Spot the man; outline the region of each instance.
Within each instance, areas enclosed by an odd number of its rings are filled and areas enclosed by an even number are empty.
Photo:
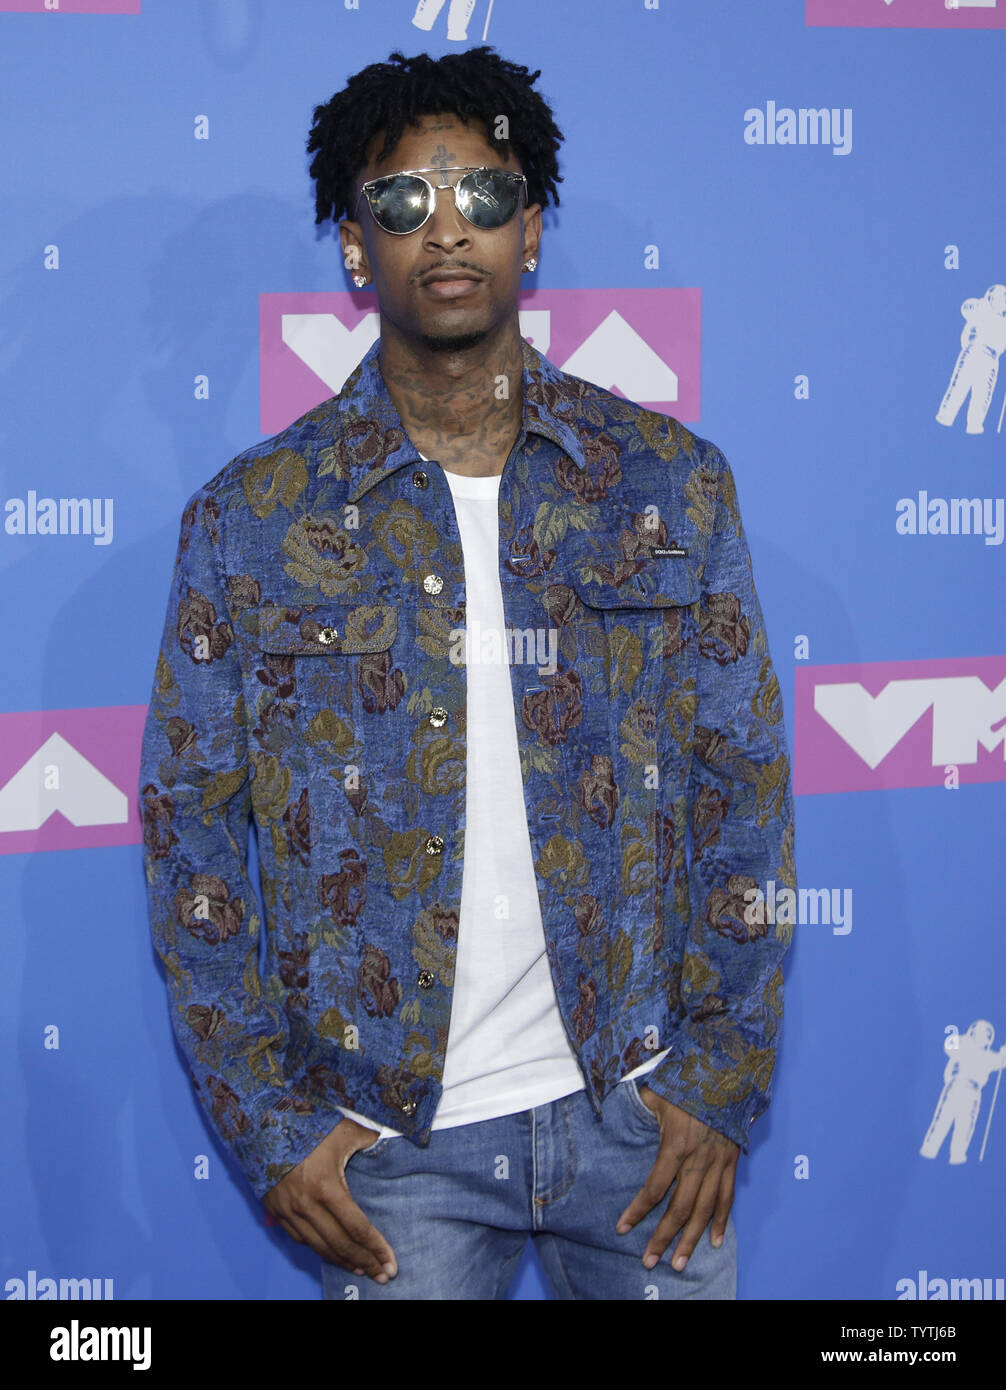
[[[356,284],[376,286],[381,336],[337,396],[227,465],[187,506],[145,742],[141,779],[152,930],[174,994],[174,1026],[213,1124],[287,1234],[319,1253],[327,1298],[501,1298],[530,1235],[559,1298],[735,1297],[736,1249],[731,1207],[738,1154],[769,1098],[789,928],[747,924],[744,893],[771,878],[793,885],[792,801],[780,702],[729,468],[720,451],[676,422],[558,370],[520,338],[517,305],[522,273],[534,269],[561,136],[528,71],[482,48],[440,59],[397,55],[362,72],[316,113],[309,142],[319,221],[339,218],[343,252]],[[264,941],[246,859],[249,821],[256,827],[266,931]]]

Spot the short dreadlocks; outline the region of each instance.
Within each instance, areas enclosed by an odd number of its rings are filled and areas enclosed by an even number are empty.
[[[367,147],[378,131],[387,132],[377,160],[387,157],[398,143],[406,124],[414,124],[420,116],[451,111],[466,122],[476,118],[484,124],[488,143],[507,159],[511,143],[527,180],[527,202],[547,206],[550,197],[559,205],[557,149],[564,137],[553,121],[550,108],[533,86],[540,73],[502,59],[488,45],[435,59],[424,53],[408,59],[400,52],[390,53],[388,63],[374,63],[350,78],[345,88],[316,109],[306,151],[315,155],[309,170],[316,186],[316,224],[353,215],[354,179],[365,164]],[[508,118],[510,140],[495,139],[496,121],[501,114]]]

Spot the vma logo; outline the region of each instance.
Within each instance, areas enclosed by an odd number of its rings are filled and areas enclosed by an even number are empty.
[[[561,369],[647,407],[669,413],[685,423],[700,419],[701,289],[529,291],[519,312],[520,333],[541,353]],[[350,292],[260,294],[261,429],[271,436],[337,392],[380,334],[379,314],[373,297]]]
[[[142,0],[0,0],[0,11],[30,13],[105,14],[134,15],[140,14]]]
[[[800,794],[930,786],[955,787],[961,784],[1006,780],[1006,655],[969,658],[796,668],[794,713],[794,791]]]
[[[82,848],[139,843],[143,837],[136,796],[146,705],[0,714],[0,853]]]
[[[469,40],[469,26],[477,0],[416,0],[411,23],[416,27],[427,32],[431,31],[445,10],[446,37],[448,41],[465,42]],[[481,35],[481,42],[485,43],[488,37],[489,23],[493,7],[493,0],[489,0]]]
[[[999,358],[1006,348],[1006,285],[996,284],[989,287],[983,297],[970,297],[962,303],[960,312],[965,321],[960,336],[960,350],[946,391],[936,416],[937,422],[951,427],[966,401],[966,433],[974,434],[984,433],[985,421],[993,396],[999,369]],[[1005,396],[996,431],[1001,433],[1006,406]]]
[[[1006,29],[1006,3],[999,3],[995,0],[806,0],[805,21],[808,26],[971,29]]]

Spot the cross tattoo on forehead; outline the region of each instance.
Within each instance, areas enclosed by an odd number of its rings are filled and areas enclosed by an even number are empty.
[[[433,162],[442,169],[450,167],[451,162],[457,158],[456,154],[452,152],[448,153],[442,141],[438,146],[433,156]]]

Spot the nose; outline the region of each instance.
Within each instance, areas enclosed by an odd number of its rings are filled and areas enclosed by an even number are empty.
[[[447,186],[435,186],[433,213],[423,229],[426,243],[442,247],[451,247],[470,243],[471,224],[465,219],[457,208],[455,198],[454,185]]]

